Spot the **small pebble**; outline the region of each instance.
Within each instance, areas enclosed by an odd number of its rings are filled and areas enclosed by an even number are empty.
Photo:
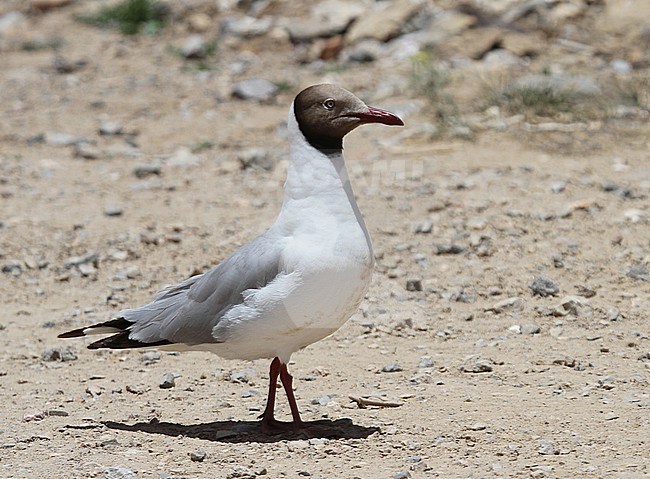
[[[175,377],[173,373],[165,373],[160,383],[159,384],[159,388],[163,389],[167,389],[175,387]]]
[[[194,451],[189,454],[190,456],[191,461],[198,462],[203,462],[207,457],[207,452],[200,450],[196,451]]]
[[[468,427],[469,430],[476,431],[481,431],[486,429],[487,428],[487,424],[478,422],[474,424],[473,424]]]
[[[403,369],[399,364],[395,363],[391,364],[390,364],[383,366],[381,371],[384,372],[390,373],[395,372],[401,372]]]
[[[550,188],[553,193],[560,193],[564,191],[565,191],[567,184],[565,181],[559,180],[561,181],[555,181],[551,183]]]
[[[631,266],[625,271],[628,277],[639,280],[646,281],[650,281],[650,274],[646,266],[642,263],[636,263]]]
[[[58,361],[63,362],[77,360],[77,356],[75,352],[69,347],[63,348],[54,348],[48,349],[43,353],[42,358],[45,361],[49,362]]]
[[[533,292],[534,295],[538,295],[544,297],[551,295],[556,295],[559,291],[559,287],[558,283],[551,279],[541,276],[534,278],[533,282],[528,286]]]
[[[422,358],[421,356],[418,366],[418,368],[429,368],[434,366],[434,363],[431,357],[427,356],[423,356]]]
[[[406,284],[406,290],[409,291],[421,291],[423,290],[422,281],[421,279],[407,279]]]
[[[552,455],[556,454],[556,450],[555,449],[552,441],[548,440],[540,440],[539,443],[538,453],[541,455]]]
[[[436,243],[434,246],[434,253],[437,255],[448,255],[460,254],[466,251],[466,247],[458,244]]]
[[[527,335],[531,335],[538,334],[540,331],[540,327],[536,325],[532,324],[525,324],[521,325],[521,333]]]
[[[160,165],[152,164],[145,164],[136,166],[133,170],[133,174],[138,178],[145,178],[151,176],[157,176],[161,175],[161,169]]]
[[[104,209],[104,215],[108,217],[115,217],[122,216],[123,212],[122,208],[121,208],[117,206],[109,206]]]
[[[259,102],[266,102],[272,99],[278,93],[278,87],[273,83],[264,79],[248,79],[236,83],[233,87],[232,94],[237,98],[245,100],[255,100]]]

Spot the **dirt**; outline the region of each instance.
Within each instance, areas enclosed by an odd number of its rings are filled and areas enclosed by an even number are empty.
[[[434,141],[399,136],[429,119],[426,107],[405,116],[406,130],[365,127],[347,138],[345,153],[359,205],[373,237],[378,263],[371,288],[359,311],[336,334],[293,355],[290,366],[303,419],[323,423],[332,433],[327,439],[261,433],[258,420],[266,398],[268,361],[227,361],[206,353],[86,350],[87,341],[56,339],[62,331],[107,319],[119,309],[144,304],[160,288],[211,267],[267,227],[279,210],[286,167],[283,125],[291,99],[302,87],[327,80],[345,86],[379,107],[399,109],[423,100],[404,94],[382,96],[374,93],[381,83],[408,84],[408,65],[388,71],[378,63],[324,71],[298,65],[286,46],[264,54],[259,41],[223,47],[212,70],[202,71],[169,50],[179,36],[172,27],[158,36],[128,37],[75,22],[72,15],[86,6],[74,5],[34,16],[24,38],[62,36],[62,53],[69,61],[88,61],[80,70],[62,75],[54,70],[51,49],[2,51],[0,136],[0,290],[3,306],[0,316],[0,478],[345,477],[504,477],[649,478],[650,396],[649,262],[650,127],[646,121],[613,122],[580,132],[484,131],[467,141],[444,136]],[[268,104],[231,99],[227,64],[247,47],[259,55],[247,75],[291,84]],[[64,132],[88,139],[99,152],[96,160],[77,157],[74,146],[58,146],[37,136],[47,132]],[[237,151],[248,146],[265,148],[278,163],[273,170],[241,169]],[[559,292],[540,297],[529,287],[538,276],[557,282]],[[370,396],[399,406],[361,408],[348,396]],[[123,134],[102,137],[98,126],[107,119],[124,123]],[[194,148],[198,163],[173,165],[179,147]],[[158,165],[160,172],[137,178],[135,167]],[[164,373],[175,373],[175,387],[160,389]],[[281,394],[277,414],[289,419],[288,406]],[[96,253],[80,266],[67,264],[75,257]]]

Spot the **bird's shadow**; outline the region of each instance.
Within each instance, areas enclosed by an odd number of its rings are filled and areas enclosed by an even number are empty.
[[[278,442],[284,440],[292,440],[310,438],[346,439],[353,438],[359,439],[366,438],[372,434],[381,430],[377,427],[367,427],[355,425],[351,419],[321,420],[305,423],[311,431],[316,429],[319,433],[307,435],[303,433],[290,431],[283,431],[277,434],[269,433],[262,430],[261,421],[217,421],[208,423],[192,424],[180,424],[168,422],[161,422],[154,418],[149,422],[142,422],[129,425],[112,421],[106,421],[102,423],[110,429],[135,432],[143,432],[151,434],[159,434],[176,437],[181,436],[211,441],[229,443],[246,443],[250,442],[267,443]]]

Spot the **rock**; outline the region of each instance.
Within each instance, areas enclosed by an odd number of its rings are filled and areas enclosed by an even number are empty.
[[[478,422],[468,426],[469,431],[470,430],[475,431],[481,431],[487,429],[487,424],[479,422]]]
[[[411,475],[409,471],[400,471],[390,477],[392,477],[392,479],[407,479],[411,477]]]
[[[405,286],[407,291],[422,291],[423,289],[422,284],[422,280],[420,279],[407,279],[406,284]]]
[[[79,158],[88,159],[97,159],[104,155],[99,148],[95,145],[91,143],[83,141],[75,144],[74,155]]]
[[[455,37],[441,45],[441,49],[449,56],[455,55],[475,60],[481,59],[490,51],[500,44],[503,33],[500,28],[490,26],[472,29],[465,31],[462,36]]]
[[[550,190],[554,193],[561,193],[565,191],[567,185],[566,181],[558,180],[560,181],[555,181],[551,183],[550,188]]]
[[[641,222],[645,221],[648,217],[646,213],[642,210],[633,208],[625,210],[623,215],[626,220],[635,223]]]
[[[23,13],[16,11],[11,11],[0,16],[0,36],[8,34],[13,31],[23,28],[27,20],[25,15]]]
[[[104,469],[104,479],[137,479],[135,472],[129,469],[122,467],[108,467]]]
[[[143,364],[143,365],[147,366],[153,364],[161,359],[161,353],[158,351],[152,350],[148,350],[141,353],[141,357],[140,358]]]
[[[190,15],[187,19],[187,23],[191,31],[195,32],[200,33],[204,32],[210,29],[213,23],[211,17],[204,13],[199,12]]]
[[[379,58],[385,56],[383,44],[376,40],[367,39],[359,42],[343,50],[341,57],[343,61],[348,62],[366,63],[374,61]]]
[[[32,422],[44,420],[46,416],[45,411],[38,411],[29,414],[25,414],[22,419],[23,422]]]
[[[570,314],[577,316],[580,309],[588,304],[586,300],[578,296],[568,295],[570,296],[565,296],[555,308],[552,312],[557,316],[564,316]]]
[[[585,285],[577,285],[576,287],[578,291],[578,295],[582,296],[586,298],[590,298],[596,296],[597,294],[596,290],[593,289]]]
[[[351,27],[346,36],[346,41],[351,44],[363,39],[373,39],[385,42],[399,35],[407,21],[422,9],[423,3],[418,1],[404,0],[395,0],[391,2],[385,2],[375,3],[378,7],[371,11],[366,11],[363,16],[359,17]]]
[[[254,100],[260,102],[267,102],[274,98],[278,91],[278,87],[273,83],[264,79],[248,79],[236,83],[233,87],[232,94],[237,98],[245,100]]]
[[[131,385],[127,385],[125,389],[127,390],[125,391],[132,393],[132,394],[141,395],[145,393],[146,392],[146,388],[144,386],[140,385],[135,386]]]
[[[133,174],[138,178],[145,178],[151,176],[157,176],[161,175],[161,166],[157,164],[145,164],[136,166],[133,170]]]
[[[69,347],[62,348],[58,347],[56,348],[47,349],[42,355],[42,360],[49,362],[55,362],[53,361],[64,362],[77,360],[77,356],[75,352]]]
[[[421,357],[419,362],[418,364],[418,368],[429,368],[434,366],[434,362],[433,361],[429,356],[425,356]]]
[[[464,253],[467,249],[465,246],[457,244],[439,243],[434,243],[434,252],[436,255],[455,254],[459,254]]]
[[[629,35],[631,28],[640,28],[644,23],[640,20],[650,18],[650,4],[645,0],[610,0],[605,2],[603,11],[595,18],[596,22],[596,28],[611,32],[616,32]]]
[[[269,171],[273,170],[275,166],[274,160],[268,151],[262,148],[250,148],[243,150],[239,153],[237,158],[240,163],[242,169],[250,169],[248,168],[259,169]]]
[[[636,263],[625,270],[626,275],[631,278],[644,281],[650,281],[650,274],[645,264],[641,263]]]
[[[271,17],[256,18],[251,16],[244,16],[240,17],[228,17],[224,19],[221,25],[222,32],[228,34],[241,38],[250,38],[260,36],[266,34],[271,28],[273,24],[273,21]]]
[[[429,234],[432,232],[433,228],[433,222],[429,221],[425,221],[417,224],[414,228],[413,232],[416,234]]]
[[[255,470],[251,468],[246,467],[237,465],[232,467],[232,472],[226,475],[226,479],[255,479],[259,476],[268,474],[267,473],[266,469],[262,468]],[[289,441],[288,445],[294,442],[301,442],[299,441]],[[288,447],[290,451],[292,449]]]
[[[159,388],[163,389],[167,389],[175,387],[175,377],[173,373],[165,373],[160,383],[159,384]]]
[[[25,266],[22,261],[16,260],[7,260],[2,266],[1,271],[4,273],[10,274],[14,276],[19,276],[22,272],[24,270]]]
[[[86,59],[81,59],[74,61],[69,60],[64,57],[60,55],[56,55],[53,61],[53,66],[55,71],[60,74],[67,74],[75,72],[81,69],[89,63]]]
[[[533,281],[529,286],[533,293],[533,295],[538,295],[544,297],[557,295],[559,291],[559,287],[558,283],[551,279],[543,276],[538,276],[540,277],[535,277]]]
[[[306,19],[296,18],[289,21],[286,27],[291,39],[295,42],[308,41],[322,37],[331,37],[345,31],[351,22],[363,14],[366,9],[362,2],[356,1],[328,0],[323,2],[319,2],[313,7],[310,18]]]
[[[251,378],[255,373],[255,370],[248,370],[234,371],[228,376],[228,380],[235,383],[248,383]]]
[[[401,366],[400,365],[396,363],[391,363],[393,364],[389,364],[382,367],[381,371],[384,372],[390,373],[395,372],[400,372],[403,370]]]
[[[554,455],[558,453],[555,449],[552,441],[548,440],[540,440],[539,442],[538,453],[541,455]]]
[[[477,358],[469,358],[461,368],[460,367],[461,372],[472,373],[476,374],[480,373],[491,372],[493,371],[493,362],[489,360]]]
[[[513,31],[508,31],[501,36],[501,47],[506,50],[520,57],[529,56],[536,56],[545,49],[547,45],[547,41],[542,33],[531,31],[525,33]]]
[[[197,166],[201,164],[201,158],[193,153],[189,147],[181,146],[166,160],[166,164],[170,166],[177,167],[190,167]]]
[[[478,19],[473,15],[465,14],[451,9],[447,9],[439,12],[434,18],[430,25],[424,30],[405,35],[405,37],[414,37],[419,45],[419,49],[423,51],[430,49],[447,42],[449,38],[464,32],[469,28],[476,25]]]
[[[44,137],[44,141],[48,144],[54,146],[72,146],[80,142],[84,141],[83,138],[78,137],[71,134],[58,132],[45,132]]]
[[[123,212],[122,208],[117,206],[109,206],[104,209],[104,215],[108,217],[117,217],[122,216]]]
[[[240,392],[240,397],[243,398],[247,398],[254,397],[259,395],[259,391],[256,389],[252,388],[250,389],[244,390]]]
[[[119,445],[118,439],[113,436],[109,435],[103,435],[98,438],[97,443],[99,446],[103,447]]]
[[[100,124],[99,131],[100,135],[105,136],[109,136],[120,135],[123,131],[123,124],[119,121],[103,120]]]
[[[331,397],[327,395],[312,400],[311,403],[313,405],[327,406],[330,402],[331,401]]]
[[[82,276],[87,277],[92,277],[96,276],[97,272],[97,268],[95,267],[93,263],[82,263],[77,266],[77,268],[82,275]]]
[[[183,57],[189,59],[199,59],[203,58],[207,55],[208,47],[206,42],[202,35],[197,34],[193,34],[186,38],[183,43],[180,49],[180,52]]]
[[[632,72],[632,67],[628,61],[621,59],[615,59],[610,62],[610,67],[616,74],[624,75],[628,74]]]
[[[83,264],[97,263],[99,260],[99,255],[94,252],[89,252],[84,255],[78,256],[74,256],[70,257],[64,262],[64,266],[66,269],[70,269],[74,267],[77,267]]]
[[[606,315],[607,319],[611,321],[617,321],[620,317],[620,312],[617,308],[613,307],[609,308],[608,309]]]
[[[511,297],[500,301],[484,309],[486,311],[491,311],[497,314],[510,310],[521,310],[523,307],[523,300],[518,297]]]
[[[520,328],[521,334],[530,335],[532,335],[540,333],[540,327],[534,324],[522,324]]]

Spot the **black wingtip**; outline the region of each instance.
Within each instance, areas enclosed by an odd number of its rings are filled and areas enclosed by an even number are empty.
[[[96,328],[113,328],[116,330],[125,330],[130,327],[133,323],[128,321],[123,318],[117,318],[105,322],[87,326],[66,332],[60,334],[56,337],[63,339],[81,337],[88,335],[87,331],[91,331]]]
[[[85,336],[84,329],[87,329],[85,328],[80,328],[74,330],[62,333],[57,336],[59,338],[65,339],[70,338],[81,337]]]
[[[125,331],[114,335],[94,342],[87,346],[87,348],[92,350],[99,349],[125,349],[148,348],[153,348],[160,346],[173,344],[172,342],[165,340],[147,343],[132,339],[129,338],[129,331]]]

